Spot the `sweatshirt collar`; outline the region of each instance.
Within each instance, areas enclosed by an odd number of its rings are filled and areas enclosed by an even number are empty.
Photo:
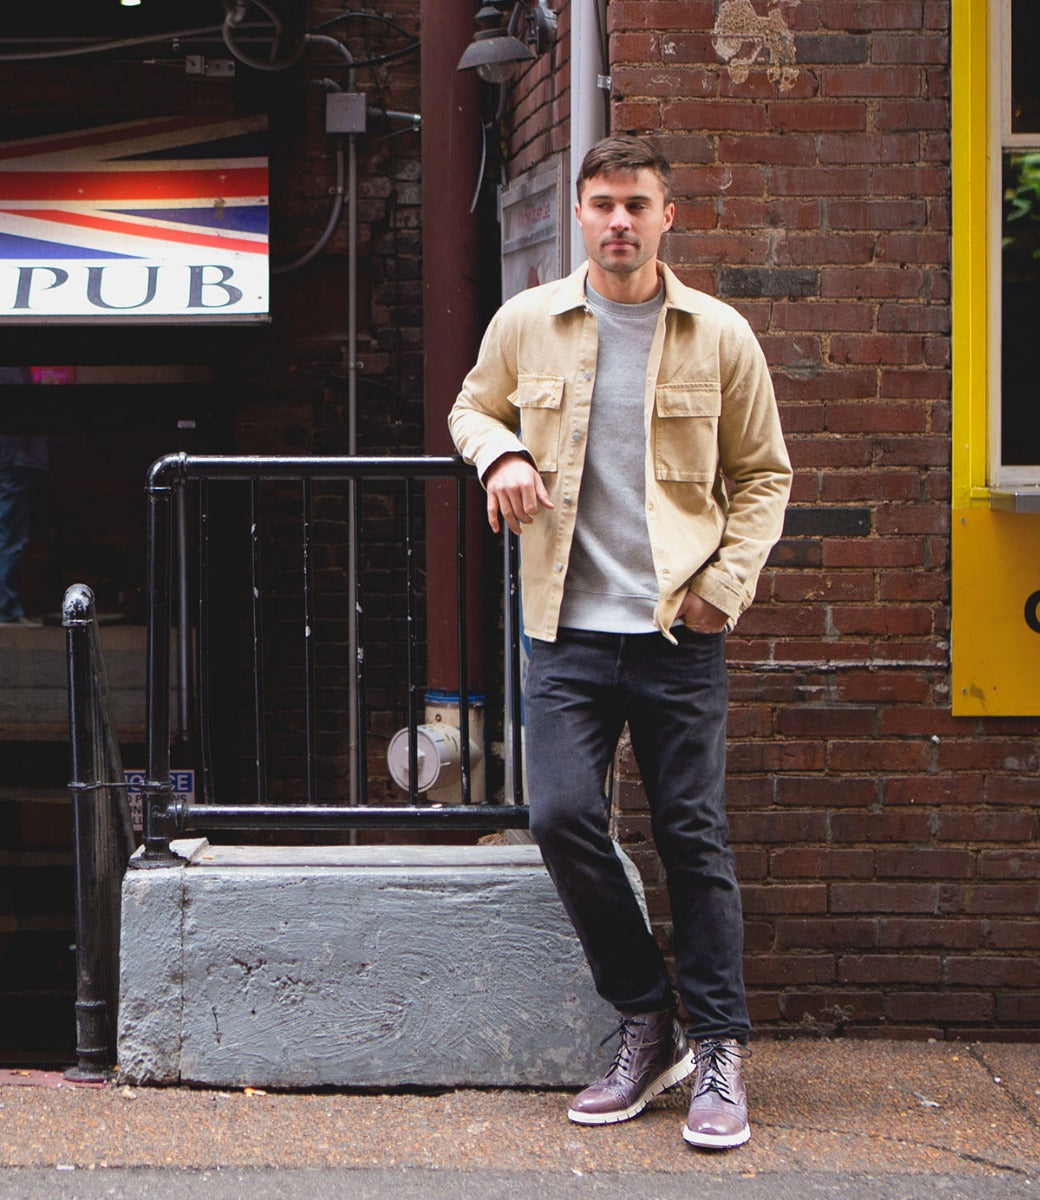
[[[548,311],[552,317],[586,305],[585,285],[588,273],[588,261],[559,282],[556,296]],[[664,283],[665,293],[664,308],[672,308],[694,316],[699,312],[696,292],[682,284],[667,265],[658,260],[657,270]]]

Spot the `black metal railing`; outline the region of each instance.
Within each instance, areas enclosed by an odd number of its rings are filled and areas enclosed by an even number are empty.
[[[77,1063],[67,1074],[72,1078],[91,1080],[104,1078],[115,1059],[121,881],[135,843],[119,748],[109,713],[105,667],[100,647],[92,590],[83,585],[74,585],[65,592],[62,611],[67,643],[70,727],[72,813],[75,852],[74,885],[76,972],[76,1029]]]
[[[454,457],[345,458],[176,456],[159,459],[149,473],[148,593],[147,764],[143,795],[144,851],[135,866],[170,861],[170,839],[187,830],[246,829],[498,829],[527,825],[521,782],[518,622],[514,548],[507,544],[502,742],[505,746],[505,778],[499,803],[474,803],[470,744],[470,622],[471,565],[466,552],[473,470]],[[418,788],[418,726],[427,683],[422,666],[426,637],[424,575],[433,554],[454,556],[454,595],[436,600],[453,608],[460,759],[457,803],[424,803]],[[397,710],[407,731],[407,802],[372,795],[373,757],[374,716],[385,720]],[[437,534],[451,544],[434,546],[424,532],[434,488],[453,492],[453,537],[440,527]],[[196,772],[194,800],[180,799],[171,780],[171,751]],[[248,692],[249,727],[225,738],[236,689]],[[171,642],[175,646],[177,721],[171,722]],[[379,703],[370,696],[376,651],[381,654]],[[372,574],[381,581],[383,613],[373,598]],[[343,758],[349,767],[339,779],[327,766]],[[228,644],[241,636],[241,654],[228,656]],[[251,782],[243,786],[241,767],[248,759]],[[229,763],[228,742],[237,748],[237,763]]]
[[[65,595],[76,856],[77,1030],[77,1078],[103,1079],[115,1060],[120,885],[127,865],[146,867],[177,861],[169,842],[182,832],[218,829],[320,831],[390,828],[431,831],[504,829],[528,824],[522,789],[517,546],[507,535],[502,571],[488,570],[496,619],[501,584],[501,686],[500,729],[505,769],[497,803],[475,803],[468,736],[460,736],[458,803],[424,803],[418,785],[419,707],[425,691],[424,570],[435,548],[424,528],[432,486],[453,493],[454,596],[438,600],[453,607],[460,732],[469,730],[471,621],[483,619],[466,604],[474,568],[466,552],[473,470],[454,457],[330,458],[175,456],[156,461],[148,476],[146,767],[141,787],[143,847],[137,854],[125,774],[107,702],[105,674],[90,588],[75,584]],[[376,716],[385,722],[400,711],[408,733],[407,798],[402,802],[373,802],[371,748]],[[384,661],[378,704],[370,694],[377,642],[394,650]],[[338,677],[328,686],[326,658],[337,655],[349,678],[345,704]],[[344,777],[326,769],[346,743],[349,768]],[[289,760],[275,733],[296,721]],[[194,778],[194,798],[186,799],[174,788],[180,777]],[[370,575],[382,572],[382,594],[376,602]],[[390,615],[368,614],[381,601]],[[250,761],[248,787],[240,768]]]

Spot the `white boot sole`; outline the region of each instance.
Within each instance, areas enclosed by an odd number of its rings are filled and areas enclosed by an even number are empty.
[[[572,1122],[587,1125],[601,1125],[619,1123],[637,1116],[646,1106],[649,1101],[666,1090],[687,1078],[695,1069],[694,1057],[692,1048],[680,1061],[650,1084],[631,1106],[623,1110],[617,1110],[606,1113],[593,1113],[569,1110],[567,1116]]]
[[[682,1132],[683,1139],[689,1144],[698,1148],[711,1149],[728,1149],[737,1147],[748,1142],[751,1136],[750,1126],[746,1123],[742,1129],[733,1135],[715,1135],[703,1133],[694,1133],[684,1124]]]

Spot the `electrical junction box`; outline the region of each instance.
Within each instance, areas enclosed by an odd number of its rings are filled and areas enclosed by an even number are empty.
[[[339,134],[362,133],[366,130],[366,98],[364,94],[356,93],[337,92],[326,95],[326,132]]]

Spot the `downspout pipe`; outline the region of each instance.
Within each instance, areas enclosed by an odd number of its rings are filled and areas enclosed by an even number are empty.
[[[455,69],[473,34],[475,6],[421,0],[422,225],[423,233],[424,450],[428,455],[454,454],[446,420],[462,380],[475,360],[480,340],[478,224],[469,207],[479,173],[481,125],[478,84],[474,72]],[[431,483],[427,489],[427,627],[429,688],[446,692],[458,691],[454,545],[455,541],[455,486]],[[484,675],[481,641],[481,505],[470,504],[466,546],[469,585],[466,607],[468,615],[467,662],[471,690],[481,692]]]

